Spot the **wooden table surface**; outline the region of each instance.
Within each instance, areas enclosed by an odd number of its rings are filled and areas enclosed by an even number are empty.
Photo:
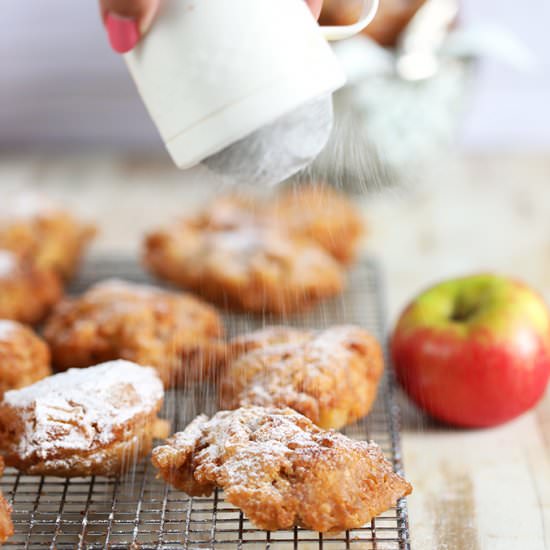
[[[520,277],[541,291],[550,304],[550,155],[521,155],[493,154],[443,159],[417,176],[414,183],[360,199],[369,221],[370,232],[365,249],[381,258],[387,278],[388,300],[391,321],[414,294],[437,279],[482,270],[494,270]],[[550,546],[550,401],[548,397],[533,411],[504,426],[488,430],[455,430],[438,426],[409,406],[403,396],[403,445],[406,474],[416,489],[408,501],[413,549],[470,550],[539,550]],[[13,189],[34,188],[60,199],[98,222],[102,232],[95,245],[94,252],[119,251],[137,254],[140,236],[146,228],[192,209],[213,191],[200,170],[183,175],[162,159],[91,157],[4,157],[0,158],[0,195]]]

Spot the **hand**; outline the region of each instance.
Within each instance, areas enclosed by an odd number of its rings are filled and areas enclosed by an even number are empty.
[[[153,20],[160,4],[161,0],[100,0],[101,13],[108,35],[111,46],[117,53],[125,53],[133,49],[140,39],[147,31]],[[319,17],[321,11],[323,0],[306,0],[315,17]]]
[[[316,19],[318,19],[321,13],[323,2],[323,0],[306,0],[306,1],[314,15]]]

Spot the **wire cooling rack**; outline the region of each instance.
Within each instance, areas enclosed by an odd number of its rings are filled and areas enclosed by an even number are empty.
[[[267,532],[256,529],[238,510],[224,500],[222,491],[216,491],[211,498],[191,498],[156,479],[154,469],[148,460],[137,465],[132,472],[119,479],[100,478],[68,479],[19,475],[14,469],[7,469],[0,485],[13,507],[13,518],[16,534],[3,548],[66,550],[113,550],[194,549],[331,550],[406,550],[410,548],[406,502],[403,498],[390,510],[363,527],[339,534],[320,534],[298,528],[286,531]],[[233,334],[256,328],[265,323],[282,322],[293,325],[320,328],[338,323],[355,323],[366,327],[384,341],[385,317],[382,279],[376,262],[366,258],[352,272],[348,291],[341,297],[323,303],[307,314],[285,318],[260,318],[232,315],[227,317],[228,333]],[[362,440],[372,439],[378,443],[398,473],[403,473],[399,431],[399,410],[394,399],[394,382],[391,370],[387,369],[375,405],[369,417],[344,430],[349,437]],[[181,430],[200,412],[215,413],[212,389],[204,388],[199,392],[169,391],[165,402],[164,414],[172,423],[174,430]],[[79,279],[71,290],[78,293],[94,282],[113,276],[137,282],[152,282],[135,262],[118,258],[98,258],[86,264]]]

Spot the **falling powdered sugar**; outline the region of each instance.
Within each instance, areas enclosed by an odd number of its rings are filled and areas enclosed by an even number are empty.
[[[327,95],[309,102],[205,160],[204,164],[213,171],[221,175],[231,183],[273,186],[285,180],[308,166],[319,154],[328,142],[333,125],[332,95]]]
[[[0,250],[0,278],[8,277],[13,274],[17,266],[17,259],[16,255],[9,251],[5,250]]]

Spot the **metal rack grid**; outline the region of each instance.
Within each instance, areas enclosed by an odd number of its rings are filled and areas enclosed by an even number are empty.
[[[393,508],[362,528],[338,534],[320,534],[298,528],[287,531],[267,532],[256,529],[239,510],[224,501],[223,492],[218,490],[211,498],[191,498],[156,479],[154,470],[148,461],[144,461],[122,479],[111,479],[96,477],[81,479],[24,476],[9,468],[0,485],[13,507],[13,517],[16,533],[4,548],[67,550],[125,549],[140,550],[167,549],[207,549],[280,550],[284,549],[355,550],[406,550],[410,548],[406,502],[402,500]],[[365,259],[352,271],[348,291],[341,297],[323,303],[307,314],[285,318],[259,318],[231,315],[227,317],[228,332],[233,335],[274,321],[300,326],[321,327],[339,323],[355,323],[364,326],[383,339],[385,324],[382,280],[378,266],[373,260]],[[357,439],[373,439],[379,444],[397,472],[402,473],[399,428],[399,410],[394,399],[394,382],[392,372],[387,368],[374,408],[368,417],[345,430],[348,436]],[[171,420],[174,430],[181,430],[199,412],[214,413],[212,394],[209,388],[200,392],[173,391],[168,393],[164,408],[165,417]],[[114,276],[138,282],[152,282],[135,262],[113,258],[98,258],[87,264],[72,291],[79,292],[95,281]]]

